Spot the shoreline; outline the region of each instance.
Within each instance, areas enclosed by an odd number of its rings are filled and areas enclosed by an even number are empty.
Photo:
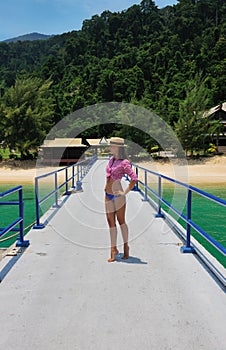
[[[216,156],[212,158],[202,159],[193,160],[195,159],[184,160],[182,163],[179,159],[152,161],[145,161],[139,162],[136,164],[147,169],[163,175],[177,180],[187,184],[194,185],[196,186],[197,184],[202,185],[213,185],[226,186],[226,156]],[[167,183],[169,181],[165,180],[163,181]],[[154,178],[150,174],[150,178]]]
[[[208,159],[189,160],[182,165],[178,159],[172,159],[157,160],[151,159],[147,161],[143,161],[135,162],[136,165],[143,167],[155,172],[192,185],[200,184],[205,185],[210,185],[212,184],[222,186],[226,186],[226,156],[216,156]],[[0,185],[15,184],[34,184],[34,180],[36,176],[55,170],[55,167],[36,168],[34,161],[20,164],[18,163],[11,163],[4,162],[0,164]],[[147,181],[150,181],[149,177]]]

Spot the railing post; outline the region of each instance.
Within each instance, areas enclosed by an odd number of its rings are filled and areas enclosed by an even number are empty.
[[[159,174],[158,179],[158,213],[154,216],[157,218],[163,218],[164,216],[161,211],[161,206],[162,190],[162,186],[161,177]]]
[[[147,192],[147,172],[145,169],[145,175],[144,173],[145,177],[144,175],[145,179],[145,183],[144,196],[143,201],[148,201]]]
[[[138,181],[137,181],[133,189],[131,190],[134,191],[139,191],[138,185]],[[135,172],[138,178],[138,167],[136,167]],[[127,179],[128,179],[128,178],[127,177]]]
[[[29,245],[29,240],[24,240],[24,204],[23,200],[22,187],[19,191],[19,215],[21,220],[19,226],[20,224],[20,235],[17,241],[16,246],[19,247],[28,247]]]
[[[80,166],[78,163],[77,168],[77,181],[80,181]]]
[[[58,182],[58,170],[57,172],[52,172],[45,175],[44,176],[45,177],[51,175],[55,173],[55,190],[43,198],[39,199],[39,185],[38,180],[43,177],[43,176],[35,178],[35,191],[36,211],[36,224],[32,227],[35,229],[40,229],[45,227],[45,225],[40,223],[40,203],[44,202],[47,199],[54,193],[55,195],[55,207],[59,207],[59,203]],[[76,191],[82,191],[82,179],[88,172],[91,166],[97,158],[98,157],[93,157],[95,158],[91,158],[90,162],[89,162],[84,165],[84,162],[84,161],[79,164],[75,165],[77,166],[77,174]],[[70,194],[69,187],[69,182],[72,178],[72,188],[75,188],[75,176],[76,176],[74,167],[76,166],[72,164],[72,175],[69,179],[68,172],[69,166],[68,166],[61,171],[65,170],[65,180],[63,184],[61,185],[64,186],[65,184],[66,189],[65,193],[68,195]]]
[[[68,190],[68,168],[66,168],[65,171],[65,178],[66,176],[65,180],[66,184],[65,183],[66,187],[66,195],[69,195],[70,194]]]
[[[55,172],[55,181],[54,179],[55,187],[55,205],[53,207],[57,208],[59,207],[58,200],[58,179],[57,174],[59,173]]]
[[[75,181],[74,180],[75,174],[74,163],[72,166],[72,189],[75,189]]]
[[[138,185],[139,187],[139,183],[137,180],[135,187],[135,191],[139,191]],[[139,171],[137,166],[135,170],[137,177],[139,177]]]
[[[45,225],[40,223],[40,215],[39,198],[39,193],[38,178],[35,178],[35,194],[36,210],[36,223],[33,227],[33,229],[42,229],[46,226]]]
[[[90,165],[88,162],[85,167],[86,167],[85,175],[86,174],[88,174]]]
[[[77,176],[76,187],[76,191],[82,191],[82,182],[80,180],[80,171],[79,169],[81,165],[78,164],[77,167]]]
[[[191,227],[189,222],[187,222],[187,226],[186,241],[186,246],[181,247],[181,252],[186,253],[193,253],[196,251],[190,245],[190,239]],[[188,189],[187,206],[187,219],[188,221],[191,220],[191,216],[192,198],[192,193],[191,189]]]

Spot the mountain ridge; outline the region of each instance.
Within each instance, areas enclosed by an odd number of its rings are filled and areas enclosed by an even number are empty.
[[[35,32],[31,33],[26,34],[11,38],[4,40],[1,42],[9,43],[9,42],[26,41],[44,40],[46,40],[55,35],[48,35]]]

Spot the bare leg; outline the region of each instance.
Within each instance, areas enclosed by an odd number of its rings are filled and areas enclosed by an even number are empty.
[[[110,231],[111,249],[110,257],[108,260],[108,262],[113,262],[115,257],[119,252],[117,249],[117,231],[115,217],[115,207],[114,202],[106,198],[105,202],[106,208],[107,221],[108,221]]]
[[[120,227],[122,235],[123,241],[124,243],[128,243],[128,227],[126,223],[125,223],[121,225],[120,226]]]
[[[114,227],[110,227],[110,233],[111,247],[116,247],[117,245],[117,229],[115,225]]]
[[[119,223],[121,231],[124,244],[124,255],[122,259],[128,259],[129,255],[128,236],[128,227],[125,221],[125,216],[126,204],[125,197],[119,197],[118,199],[117,197],[115,201],[116,205],[116,213],[117,219]]]
[[[128,227],[126,223],[121,225],[120,226],[122,235],[124,243],[124,254],[122,258],[123,259],[128,259],[129,257],[129,253],[128,236]]]

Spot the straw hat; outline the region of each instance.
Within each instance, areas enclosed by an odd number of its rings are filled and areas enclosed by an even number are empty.
[[[124,139],[119,137],[111,137],[109,141],[110,141],[110,145],[115,145],[117,146],[124,147],[126,146],[124,142]]]

